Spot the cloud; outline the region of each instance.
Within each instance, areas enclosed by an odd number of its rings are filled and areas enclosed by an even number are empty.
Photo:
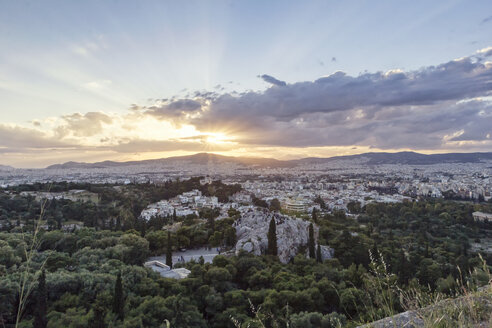
[[[352,149],[355,145],[359,149],[401,149],[430,150],[451,149],[468,151],[492,149],[492,65],[488,57],[492,56],[492,48],[483,48],[472,55],[437,65],[411,71],[395,70],[367,73],[351,76],[343,72],[338,72],[310,81],[287,83],[266,74],[259,76],[271,85],[263,91],[223,92],[218,86],[211,91],[203,90],[196,91],[186,90],[186,95],[162,98],[152,97],[147,104],[131,104],[126,114],[111,114],[99,112],[77,113],[47,120],[32,120],[29,127],[0,125],[0,153],[30,153],[57,149],[68,154],[75,150],[94,153],[123,154],[153,152],[191,152],[214,151],[218,152],[259,150],[297,149],[307,155],[309,149],[327,147]]]
[[[34,129],[0,124],[0,153],[25,152],[30,152],[31,150],[48,149],[57,148],[55,149],[69,148],[74,147],[74,145],[50,136],[44,132]]]
[[[484,48],[477,51],[478,54],[484,56],[484,57],[491,56],[492,56],[492,46],[490,47]]]
[[[282,87],[287,85],[286,82],[279,80],[269,75],[264,74],[259,76],[262,79],[266,82],[276,86],[282,86]]]
[[[185,151],[195,152],[212,151],[228,151],[233,149],[234,145],[216,145],[208,144],[203,141],[185,141],[173,139],[169,140],[156,140],[134,139],[123,140],[116,145],[107,147],[107,149],[121,153],[132,153],[155,152]]]
[[[487,16],[489,17],[484,18],[481,22],[480,24],[484,24],[489,22],[492,21],[492,16]]]
[[[94,37],[89,40],[85,40],[81,42],[69,45],[69,49],[75,54],[84,57],[89,57],[101,50],[109,48],[103,35],[99,35]]]
[[[176,121],[187,116],[201,111],[202,107],[201,102],[191,99],[186,99],[168,100],[164,99],[160,101],[153,105],[148,107],[143,107],[145,113],[161,119],[168,119]],[[198,93],[204,101],[209,94]]]
[[[179,109],[170,111],[178,118],[202,132],[225,131],[235,136],[239,144],[294,147],[366,145],[381,148],[401,148],[432,149],[442,147],[444,143],[459,140],[446,137],[458,131],[480,130],[480,133],[464,132],[460,138],[482,138],[487,135],[486,124],[479,121],[489,121],[478,112],[491,113],[491,104],[486,101],[463,101],[492,95],[492,64],[485,59],[492,54],[492,48],[485,48],[470,56],[412,71],[393,70],[386,72],[365,73],[357,76],[350,76],[343,72],[336,72],[313,81],[306,81],[287,84],[268,75],[260,77],[274,86],[259,92],[250,91],[238,94],[226,93],[200,100],[199,95],[191,101],[201,104],[186,110]],[[187,115],[191,110],[194,115]]]
[[[109,80],[99,80],[97,81],[93,81],[83,84],[83,87],[90,90],[97,91],[101,91],[105,89],[111,85],[113,81]]]
[[[109,115],[99,112],[89,112],[85,114],[76,113],[69,115],[61,116],[62,124],[56,127],[56,133],[58,137],[74,136],[79,137],[87,137],[95,135],[103,131],[103,125],[108,125],[112,123],[113,119]]]

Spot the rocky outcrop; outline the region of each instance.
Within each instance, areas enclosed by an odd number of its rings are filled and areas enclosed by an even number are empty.
[[[235,222],[237,241],[235,249],[237,254],[241,249],[259,255],[264,254],[268,246],[267,235],[270,221],[273,217],[276,223],[278,255],[280,261],[286,263],[297,254],[302,247],[307,245],[308,241],[308,231],[310,222],[294,218],[274,212],[270,212],[266,210],[252,210],[243,214],[242,217]],[[327,246],[321,246],[322,259],[330,259],[333,255],[333,250]],[[314,235],[316,242],[318,239],[319,227],[314,226]]]
[[[425,326],[424,322],[420,316],[416,312],[412,311],[408,311],[401,313],[391,317],[385,318],[369,324],[362,326],[356,328],[393,328],[397,327],[414,328],[424,328]]]
[[[334,257],[334,249],[328,246],[324,245],[320,245],[321,251],[321,257],[322,261],[324,261],[328,259],[330,259]]]
[[[423,328],[431,326],[453,327],[488,328],[492,327],[492,320],[490,314],[492,311],[492,285],[489,285],[484,288],[480,288],[478,292],[473,293],[453,299],[447,299],[426,307],[412,311],[408,311],[364,325],[356,328],[393,328],[397,327],[414,328]],[[461,318],[459,322],[457,318]]]

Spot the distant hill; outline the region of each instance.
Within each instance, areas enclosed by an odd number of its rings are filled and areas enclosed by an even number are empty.
[[[375,153],[365,153],[356,155],[340,156],[325,158],[308,158],[297,160],[298,163],[309,164],[323,163],[338,160],[354,160],[363,161],[367,165],[388,164],[427,165],[445,163],[477,163],[486,160],[492,160],[492,152],[480,153],[456,153],[434,154],[427,155],[414,152],[400,152],[394,153],[379,152]]]
[[[240,164],[247,166],[275,167],[288,166],[296,165],[287,161],[282,161],[270,158],[231,157],[207,153],[197,153],[197,154],[186,156],[171,157],[167,158],[138,161],[117,162],[113,161],[108,161],[92,163],[69,162],[62,164],[57,164],[46,167],[48,169],[66,169],[89,168],[105,168],[138,165],[157,165],[179,163],[185,162],[189,164],[204,165],[213,165],[229,163]]]
[[[344,161],[356,161],[367,165],[392,164],[425,165],[445,163],[477,163],[486,160],[492,160],[492,152],[482,153],[457,153],[435,154],[427,155],[414,152],[401,152],[393,153],[380,152],[376,153],[366,153],[355,155],[328,157],[330,158],[305,158],[297,160],[282,161],[270,158],[260,158],[238,157],[225,156],[207,153],[200,153],[191,155],[139,161],[118,162],[112,161],[107,161],[92,163],[70,162],[52,165],[46,168],[49,169],[106,168],[137,165],[161,165],[165,164],[170,165],[184,162],[189,164],[204,165],[213,165],[229,163],[237,164],[247,166],[270,167],[290,167],[309,164],[320,164],[343,160]]]

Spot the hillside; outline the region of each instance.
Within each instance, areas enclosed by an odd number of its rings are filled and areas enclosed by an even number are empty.
[[[492,310],[492,285],[488,284],[477,291],[472,291],[466,290],[465,295],[454,298],[443,299],[425,307],[403,312],[356,328],[381,328],[404,327],[412,328],[439,327],[473,327],[480,328],[491,327],[492,323],[492,317],[489,315]]]
[[[394,153],[379,152],[375,153],[365,153],[356,155],[340,156],[325,158],[307,158],[299,160],[296,162],[307,164],[324,163],[339,160],[353,160],[364,161],[367,165],[390,164],[426,165],[445,163],[477,163],[486,160],[492,160],[492,152],[482,153],[455,153],[433,154],[429,155],[412,152],[400,152]]]
[[[200,153],[191,155],[148,160],[123,162],[107,161],[93,163],[69,162],[48,166],[47,169],[74,169],[81,168],[85,169],[98,168],[106,168],[139,165],[170,165],[184,163],[200,165],[215,165],[229,163],[247,166],[270,167],[291,167],[303,165],[319,164],[328,163],[336,161],[354,161],[368,165],[391,164],[426,165],[445,163],[477,163],[486,160],[492,160],[492,152],[482,153],[456,153],[434,154],[429,155],[412,152],[401,152],[393,153],[379,152],[377,153],[366,153],[354,155],[329,157],[327,158],[305,158],[297,160],[282,161],[271,158],[236,157],[219,155],[208,153]]]
[[[69,162],[62,164],[57,164],[46,167],[48,169],[65,169],[88,168],[105,168],[122,166],[143,165],[168,165],[181,163],[185,162],[189,164],[204,165],[215,165],[229,163],[238,164],[248,166],[276,167],[285,166],[291,166],[295,164],[286,161],[282,161],[270,158],[230,157],[232,156],[225,156],[208,153],[199,153],[194,155],[173,157],[157,159],[137,161],[118,162],[112,161],[107,161],[92,163]]]

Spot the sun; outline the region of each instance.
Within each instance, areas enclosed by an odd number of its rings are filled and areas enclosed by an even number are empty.
[[[207,134],[205,138],[205,142],[209,144],[220,144],[229,143],[231,138],[226,135],[222,133],[207,133]]]

